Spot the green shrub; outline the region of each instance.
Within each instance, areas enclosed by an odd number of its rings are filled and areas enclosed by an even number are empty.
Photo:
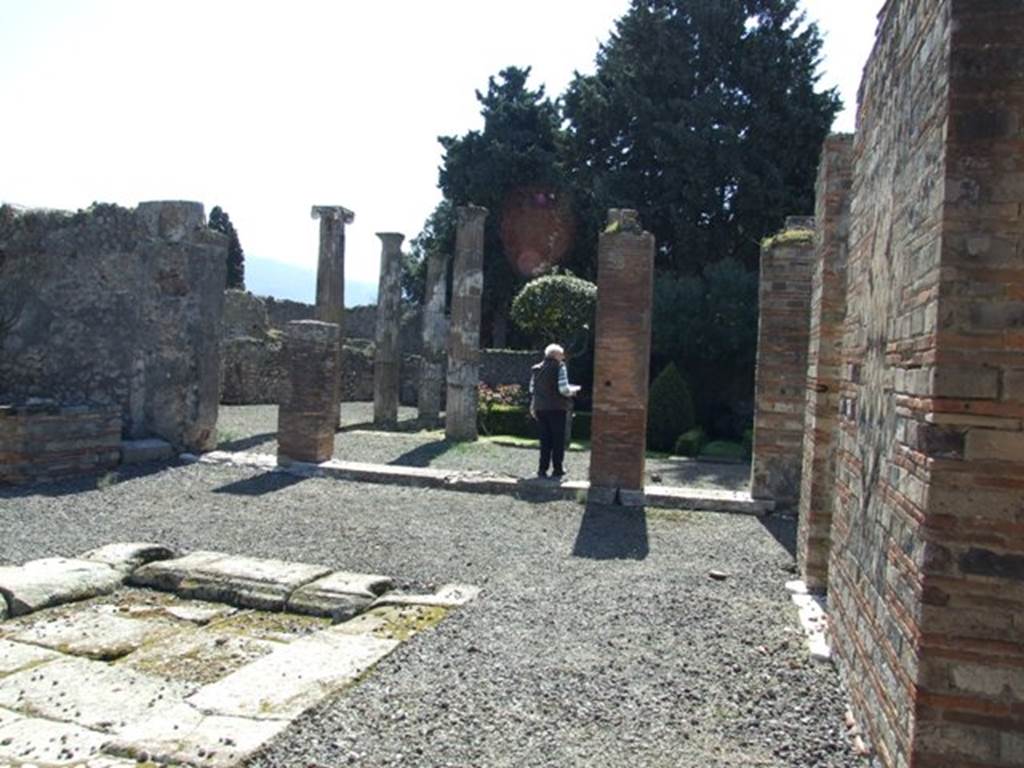
[[[479,424],[481,432],[488,435],[508,435],[534,439],[538,438],[536,423],[530,416],[528,406],[495,404],[485,411],[481,409],[478,413]]]
[[[747,455],[746,450],[742,444],[734,441],[718,440],[709,443],[702,449],[699,455],[703,458],[738,460],[744,459]]]
[[[647,445],[649,449],[660,451],[671,451],[680,435],[693,427],[693,401],[688,386],[675,364],[668,364],[655,379],[650,389],[649,396],[647,435]]]
[[[706,441],[706,435],[702,427],[697,426],[691,429],[679,436],[675,443],[673,455],[695,457],[699,455]]]
[[[753,430],[751,428],[743,431],[742,440],[742,445],[744,450],[745,456],[749,457],[752,456]]]
[[[571,341],[586,329],[592,327],[596,304],[597,288],[593,283],[571,275],[548,275],[532,280],[523,287],[513,300],[511,311],[511,317],[515,324],[530,337],[531,341],[539,347],[555,341],[567,347],[572,346]]]

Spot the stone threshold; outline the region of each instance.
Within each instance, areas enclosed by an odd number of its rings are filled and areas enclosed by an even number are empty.
[[[812,593],[803,580],[794,580],[786,583],[786,590],[790,593],[792,601],[798,610],[799,620],[805,635],[807,648],[810,656],[816,662],[830,662],[832,656],[828,636],[827,602],[825,596]]]
[[[676,486],[648,485],[643,494],[622,491],[608,495],[608,489],[591,489],[588,481],[571,481],[560,483],[547,479],[531,478],[526,479],[490,473],[350,462],[332,460],[317,464],[296,462],[280,465],[275,455],[244,452],[211,451],[200,456],[182,454],[181,459],[205,464],[224,465],[268,471],[279,471],[301,477],[324,477],[352,481],[511,496],[535,501],[582,500],[589,498],[600,503],[619,503],[625,506],[647,506],[663,508],[763,516],[774,510],[774,501],[751,498],[750,492]]]

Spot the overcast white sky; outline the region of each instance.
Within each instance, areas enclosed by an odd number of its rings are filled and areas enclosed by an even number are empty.
[[[437,201],[438,135],[462,133],[481,124],[473,89],[485,89],[487,77],[508,65],[533,65],[533,84],[545,83],[552,97],[561,93],[575,70],[591,72],[597,47],[628,6],[628,0],[398,0],[383,2],[355,0],[0,0],[0,148],[0,201],[43,207],[77,209],[95,200],[132,206],[142,199],[190,199],[221,206],[231,215],[247,253],[313,269],[316,260],[317,226],[308,213],[312,204],[341,204],[357,212],[347,240],[347,278],[375,282],[380,248],[375,231],[401,231],[412,239]],[[838,85],[848,108],[835,129],[852,131],[856,90],[883,0],[803,0],[809,16],[818,21],[826,37],[822,87]]]

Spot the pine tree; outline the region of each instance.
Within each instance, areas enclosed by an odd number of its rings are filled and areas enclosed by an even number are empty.
[[[228,236],[229,240],[227,259],[227,288],[244,289],[244,252],[241,246],[235,229],[227,213],[222,210],[218,205],[211,210],[209,217],[209,227]]]

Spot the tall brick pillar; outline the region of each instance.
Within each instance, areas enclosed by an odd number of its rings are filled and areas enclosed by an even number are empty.
[[[445,254],[435,252],[428,255],[426,281],[422,320],[422,337],[421,368],[418,396],[418,418],[424,422],[437,421],[440,413],[442,388],[444,384],[445,333],[447,325],[445,317],[445,281],[447,262]]]
[[[846,306],[846,270],[853,140],[852,135],[834,135],[826,138],[821,155],[816,190],[815,264],[812,278],[805,422],[801,479],[797,557],[802,576],[809,589],[818,593],[826,589],[832,515],[842,354],[842,337]]]
[[[892,0],[883,7],[875,50],[864,71],[854,152],[842,390],[828,597],[833,648],[856,714],[884,766],[1002,768],[1024,765],[1024,239],[1024,44],[1024,3],[1017,0]]]
[[[762,245],[760,263],[759,296],[759,328],[756,371],[751,493],[754,498],[773,499],[778,507],[794,506],[799,498],[802,466],[811,293],[811,279],[814,262],[814,219],[806,217],[792,217],[787,220],[785,229]]]
[[[484,223],[488,212],[486,208],[470,205],[457,208],[456,248],[453,271],[453,291],[449,335],[446,410],[446,438],[455,441],[470,441],[478,439],[477,417],[480,347],[481,304],[483,284]]]
[[[401,247],[405,235],[398,233],[377,233],[382,242],[375,334],[374,383],[374,424],[379,427],[394,428],[398,422],[400,353],[399,344],[399,334],[401,319]]]
[[[336,420],[334,408],[338,401],[339,371],[340,366],[339,339],[340,333],[338,325],[316,321],[292,321],[287,324],[283,338],[282,355],[287,378],[278,412],[278,463],[284,464],[294,461],[319,463],[330,459],[333,454]]]
[[[636,211],[612,209],[608,214],[608,226],[598,239],[598,281],[590,480],[594,499],[611,500],[617,491],[620,502],[629,503],[643,497],[644,481],[655,238],[643,230]]]
[[[344,303],[345,226],[354,221],[354,212],[340,206],[313,206],[311,213],[313,219],[320,219],[320,230],[316,296],[315,317],[319,321],[336,324],[339,329],[339,357],[345,336]],[[337,416],[335,423],[340,425],[340,402],[335,404],[334,410]],[[340,393],[340,366],[339,368],[339,389]]]

